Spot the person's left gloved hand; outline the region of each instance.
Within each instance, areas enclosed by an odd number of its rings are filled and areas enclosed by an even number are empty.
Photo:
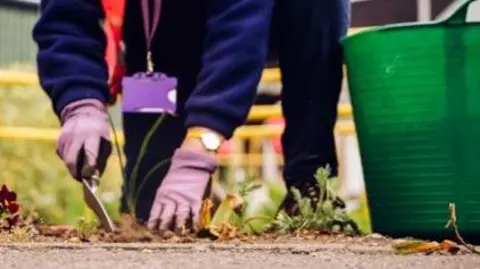
[[[150,213],[150,217],[147,225],[149,229],[158,229],[162,231],[176,229],[187,226],[190,223],[194,228],[199,220],[199,213],[204,195],[210,179],[211,174],[217,169],[218,163],[215,157],[207,153],[198,152],[184,149],[177,149],[172,158],[172,162],[169,171],[157,191],[155,199]]]

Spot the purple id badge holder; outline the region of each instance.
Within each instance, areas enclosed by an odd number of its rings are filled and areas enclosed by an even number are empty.
[[[147,72],[140,72],[130,76],[124,77],[122,81],[122,111],[130,113],[167,113],[175,116],[176,111],[177,79],[173,77],[168,77],[165,73],[154,72],[154,67],[151,55],[151,44],[160,19],[161,7],[161,0],[154,0],[153,22],[152,29],[150,29],[149,11],[148,0],[142,0],[142,13],[147,47]]]

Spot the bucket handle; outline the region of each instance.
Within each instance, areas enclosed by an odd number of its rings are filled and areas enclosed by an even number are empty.
[[[456,0],[444,11],[438,16],[438,22],[441,24],[466,24],[467,14],[469,8],[472,3],[479,1],[480,0]]]

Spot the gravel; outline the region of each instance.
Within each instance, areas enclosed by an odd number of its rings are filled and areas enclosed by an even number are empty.
[[[433,268],[437,269],[444,268],[452,269],[457,268],[473,269],[480,268],[480,256],[465,254],[450,256],[437,254],[429,255],[416,255],[402,256],[396,255],[386,249],[337,247],[333,246],[316,247],[308,245],[258,247],[254,246],[244,247],[240,245],[229,247],[214,248],[208,245],[193,245],[188,247],[168,246],[151,246],[138,244],[131,247],[118,247],[110,245],[91,245],[79,247],[65,246],[61,247],[37,246],[32,245],[28,246],[13,245],[0,247],[1,268],[29,269],[66,268],[80,269],[107,268],[122,269],[133,268],[137,269],[170,268],[186,269],[201,268],[224,268],[228,269],[265,268],[339,269],[344,268],[386,268],[390,269],[399,268]]]

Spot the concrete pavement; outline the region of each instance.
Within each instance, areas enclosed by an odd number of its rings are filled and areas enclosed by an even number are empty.
[[[457,268],[473,269],[480,268],[480,256],[475,256],[471,254],[461,254],[454,256],[450,256],[435,254],[429,256],[421,255],[400,256],[394,254],[389,247],[371,247],[336,244],[201,244],[94,244],[84,245],[62,244],[10,244],[0,246],[1,268],[32,269],[66,268],[79,269],[94,269],[106,268],[125,269],[129,268],[142,269],[160,268],[165,269],[224,268],[228,269],[265,268],[339,269],[346,268],[386,268],[390,269],[401,268],[433,268],[437,269],[444,268],[452,269]]]

